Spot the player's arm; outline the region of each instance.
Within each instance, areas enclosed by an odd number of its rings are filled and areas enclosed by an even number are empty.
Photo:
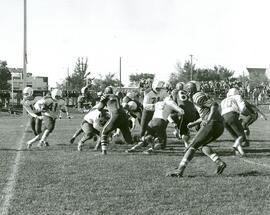
[[[210,122],[213,118],[214,113],[218,112],[219,111],[219,107],[218,103],[214,102],[213,103],[210,107],[210,112],[208,116],[206,121],[204,122],[206,123]]]
[[[151,98],[150,93],[147,93],[144,98],[143,103],[143,105],[144,109],[149,110],[153,110],[154,109],[154,105]]]
[[[100,111],[104,109],[107,103],[108,99],[108,97],[106,96],[102,96],[99,103],[97,105],[97,109]]]
[[[201,124],[202,120],[202,118],[197,119],[196,121],[188,123],[187,127],[190,128],[191,128],[197,125]]]
[[[38,117],[33,111],[29,104],[27,103],[23,105],[24,109],[26,110],[29,115],[35,118]]]
[[[252,104],[251,105],[252,109],[259,113],[263,118],[265,120],[267,120],[267,118],[265,114],[256,106]]]

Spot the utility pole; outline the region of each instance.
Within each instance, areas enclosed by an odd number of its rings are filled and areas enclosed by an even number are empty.
[[[27,85],[26,78],[27,80],[27,0],[24,0],[24,20],[23,18],[24,22],[24,33],[23,50],[23,78],[22,76],[23,80],[22,92],[23,90]],[[23,114],[25,117],[27,113],[26,112],[24,108],[23,109]]]
[[[120,60],[119,71],[120,85],[120,90],[122,88],[121,83],[122,83],[121,79],[121,75],[123,74],[121,74],[122,70],[121,72],[122,67],[122,63],[121,59],[122,59],[120,56]]]
[[[193,80],[193,64],[192,59],[193,61],[193,56],[191,53],[190,58],[191,58],[190,61],[190,68],[191,72],[190,70],[191,77],[191,80]]]

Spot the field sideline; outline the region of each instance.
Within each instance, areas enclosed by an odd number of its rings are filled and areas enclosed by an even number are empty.
[[[84,145],[81,153],[77,152],[76,144],[70,145],[69,140],[73,133],[78,128],[82,115],[75,115],[71,121],[66,119],[57,121],[55,132],[49,138],[50,147],[38,149],[35,144],[31,150],[26,149],[25,141],[34,136],[27,127],[27,121],[24,117],[0,115],[0,151],[1,165],[0,170],[1,214],[72,214],[76,215],[87,214],[217,214],[269,214],[270,208],[270,136],[269,121],[264,121],[260,119],[251,126],[251,146],[246,149],[247,157],[241,158],[234,156],[232,149],[232,138],[225,132],[217,142],[211,144],[221,157],[227,163],[227,167],[221,176],[214,176],[215,165],[206,157],[198,153],[188,167],[183,178],[165,178],[165,172],[177,166],[183,154],[183,146],[173,137],[169,128],[168,132],[168,145],[166,149],[153,155],[145,155],[138,153],[127,154],[123,152],[129,145],[110,144],[109,154],[105,156],[97,156],[97,152],[93,151],[94,143],[90,142]]]

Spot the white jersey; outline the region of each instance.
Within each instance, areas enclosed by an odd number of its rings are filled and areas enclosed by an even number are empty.
[[[89,113],[84,116],[84,120],[88,122],[88,123],[93,125],[93,126],[96,130],[100,131],[104,128],[103,127],[101,124],[100,117],[101,111],[100,111],[97,109],[92,109]]]
[[[167,95],[167,93],[166,93],[162,90],[159,92],[154,92],[153,90],[149,90],[151,91],[146,92],[144,96],[143,104],[143,108],[146,110],[151,111],[155,111],[155,103],[160,102],[158,101],[163,101],[164,99]]]
[[[62,99],[54,100],[50,97],[46,97],[37,101],[34,107],[38,110],[41,110],[43,115],[46,116],[54,118],[57,118],[58,116],[59,111],[61,110],[65,111],[66,110],[65,101]]]
[[[177,105],[173,100],[164,100],[166,101],[157,102],[155,105],[155,113],[154,111],[153,119],[155,118],[159,118],[165,120],[167,120],[170,114],[174,111],[175,111],[181,114],[182,115],[184,114],[184,110]]]
[[[221,115],[223,115],[230,112],[235,112],[240,113],[244,110],[245,106],[245,102],[244,101],[240,95],[233,95],[235,96],[231,96],[222,100],[220,106],[221,104]]]

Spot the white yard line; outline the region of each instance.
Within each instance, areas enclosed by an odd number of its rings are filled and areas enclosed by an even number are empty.
[[[247,163],[249,163],[255,165],[262,166],[268,168],[270,168],[270,165],[259,163],[245,159],[246,158],[238,158],[241,160]]]
[[[0,214],[3,215],[7,215],[9,211],[10,203],[14,195],[15,190],[16,178],[18,173],[20,160],[21,158],[21,150],[23,147],[23,143],[26,135],[26,131],[29,126],[28,124],[19,142],[19,146],[17,150],[18,150],[15,158],[14,163],[11,168],[11,173],[8,179],[8,181],[3,191],[2,204],[0,210]]]

